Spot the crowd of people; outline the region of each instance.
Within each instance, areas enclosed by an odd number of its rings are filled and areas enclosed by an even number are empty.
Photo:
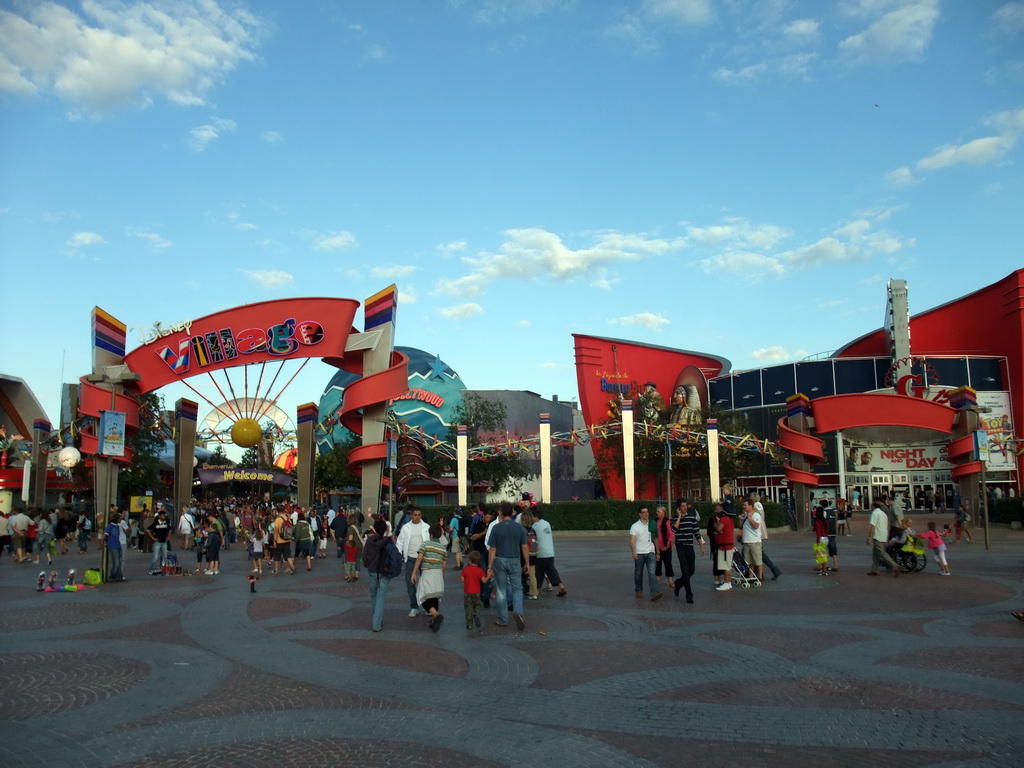
[[[440,518],[431,524],[424,520],[422,509],[414,505],[407,506],[398,519],[393,531],[386,519],[376,519],[363,547],[363,561],[370,578],[373,632],[383,630],[384,601],[391,582],[403,573],[410,618],[427,615],[429,628],[436,633],[446,618],[441,611],[445,590],[444,576],[450,560],[454,559],[462,587],[465,628],[470,631],[482,627],[483,611],[495,603],[495,626],[506,627],[512,621],[520,631],[525,628],[525,600],[538,600],[541,586],[563,598],[569,593],[555,566],[552,529],[527,492],[515,503],[505,501],[498,504],[496,510],[481,502],[471,511],[458,507],[450,519]],[[393,549],[397,567],[386,567],[389,549]]]
[[[245,547],[254,578],[267,574],[295,575],[301,566],[312,572],[315,560],[333,556],[344,561],[344,582],[358,582],[364,568],[369,578],[372,631],[383,630],[384,602],[391,582],[404,574],[409,618],[427,615],[429,628],[436,633],[443,624],[444,576],[452,560],[460,573],[466,630],[481,628],[484,613],[494,601],[495,625],[525,627],[525,600],[538,600],[541,588],[564,598],[568,592],[555,565],[552,529],[528,492],[516,502],[501,502],[493,509],[480,501],[473,510],[458,508],[451,517],[428,522],[419,506],[409,505],[392,520],[356,509],[319,511],[292,504],[241,498],[192,503],[182,509],[175,524],[166,503],[130,519],[112,504],[97,538],[107,551],[107,581],[124,581],[124,552],[130,548],[151,554],[149,574],[164,575],[169,561],[195,556],[194,574],[219,576],[221,552],[236,546]],[[765,551],[769,533],[764,508],[757,492],[743,499],[738,510],[732,486],[726,485],[704,528],[693,502],[679,498],[672,512],[657,505],[653,518],[645,505],[629,531],[636,597],[644,598],[644,573],[651,602],[663,598],[662,582],[692,605],[697,556],[710,555],[715,590],[731,590],[734,573],[763,584],[767,567],[774,582],[782,573]],[[872,501],[866,541],[872,548],[869,576],[876,576],[883,565],[897,578],[903,571],[892,555],[915,536],[933,557],[942,575],[951,575],[946,549],[962,541],[973,543],[967,502],[958,503],[952,527],[931,522],[919,533],[905,514],[905,501],[897,494]],[[17,563],[52,564],[55,554],[67,554],[76,543],[78,555],[87,553],[94,528],[89,515],[62,510],[31,509],[0,516],[0,555],[9,550]],[[853,536],[852,508],[841,497],[834,508],[826,495],[817,499],[811,515],[816,573],[826,576],[839,571],[838,536]]]

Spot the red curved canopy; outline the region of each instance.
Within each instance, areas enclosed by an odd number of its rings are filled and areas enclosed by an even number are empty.
[[[886,393],[865,393],[821,397],[813,400],[813,410],[816,433],[822,433],[860,428],[891,427],[926,430],[947,435],[952,431],[956,411],[950,406],[932,401],[898,394]]]

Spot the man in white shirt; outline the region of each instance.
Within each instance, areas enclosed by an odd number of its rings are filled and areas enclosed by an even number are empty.
[[[652,602],[660,599],[662,594],[655,578],[656,548],[651,536],[649,521],[649,510],[645,507],[639,511],[639,519],[630,527],[630,547],[634,562],[634,573],[635,593],[638,598],[643,598],[643,573],[646,568],[648,578],[648,583]]]
[[[557,586],[559,590],[556,596],[561,597],[566,597],[567,591],[554,564],[554,549],[551,525],[543,517],[543,513],[539,508],[532,511],[534,521],[532,527],[537,542],[536,565],[536,577],[539,585],[547,578],[552,586]]]
[[[404,571],[410,606],[409,618],[419,616],[420,608],[416,598],[416,585],[412,582],[411,577],[420,546],[429,539],[429,525],[422,520],[422,510],[418,507],[414,507],[411,511],[411,520],[401,527],[396,544],[405,561]]]
[[[898,577],[901,572],[900,566],[895,563],[885,550],[888,539],[888,516],[879,502],[874,501],[870,519],[867,543],[872,545],[872,564],[871,569],[866,575],[877,576],[879,562],[887,564],[893,571],[894,577]]]
[[[753,569],[758,579],[763,582],[762,536],[763,526],[763,516],[754,506],[753,502],[745,499],[743,506],[742,529],[741,538],[743,557],[749,567]]]

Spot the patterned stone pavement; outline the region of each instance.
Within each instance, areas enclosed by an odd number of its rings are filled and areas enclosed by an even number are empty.
[[[432,634],[422,618],[408,619],[404,583],[391,584],[383,633],[371,633],[366,583],[344,584],[338,559],[316,560],[313,572],[263,577],[251,596],[244,548],[224,553],[221,576],[149,577],[147,554],[128,553],[127,582],[80,593],[36,593],[37,568],[0,559],[0,766],[365,766],[611,766],[754,765],[783,768],[834,766],[1021,766],[1024,747],[1024,629],[1008,612],[1024,609],[1024,532],[997,529],[989,552],[978,544],[951,547],[952,578],[940,578],[932,562],[922,573],[868,578],[869,549],[860,536],[840,538],[840,571],[826,578],[813,575],[808,535],[776,532],[769,549],[784,576],[761,587],[720,593],[711,588],[710,563],[699,559],[694,606],[670,595],[658,602],[635,598],[626,534],[557,536],[555,560],[570,591],[564,600],[547,591],[526,604],[526,631],[496,627],[491,613],[480,630],[465,631],[458,573],[448,573],[443,630]],[[98,555],[59,557],[60,571],[96,565]]]

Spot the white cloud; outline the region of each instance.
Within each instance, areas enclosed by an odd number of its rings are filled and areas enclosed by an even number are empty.
[[[784,273],[784,267],[778,258],[757,253],[741,251],[728,251],[699,261],[698,266],[705,272],[711,274],[725,273],[730,274],[742,274],[752,281],[757,281],[764,277],[778,277]]]
[[[289,273],[283,271],[273,270],[240,270],[238,271],[247,276],[255,282],[265,289],[274,289],[294,284],[294,277]]]
[[[249,231],[257,229],[257,225],[247,222],[238,222],[235,224],[235,228],[240,231]]]
[[[682,247],[682,241],[676,240],[652,239],[645,236],[612,232],[603,232],[590,235],[594,242],[588,247],[573,249],[566,245],[558,235],[538,228],[506,230],[506,239],[497,252],[464,257],[462,261],[471,267],[471,273],[461,278],[439,281],[437,291],[451,295],[478,296],[487,284],[499,280],[539,281],[544,280],[569,281],[611,264],[637,260],[648,256],[664,254]]]
[[[590,283],[592,287],[606,290],[622,281],[620,277],[611,275],[607,270],[601,269]]]
[[[712,248],[728,246],[735,249],[751,248],[764,250],[771,248],[793,234],[790,230],[774,225],[754,225],[742,218],[735,217],[725,219],[724,223],[707,227],[687,226],[687,244]]]
[[[813,41],[819,37],[820,33],[820,25],[818,21],[813,19],[799,19],[788,23],[783,26],[782,31],[783,35],[794,40],[801,42]]]
[[[191,129],[189,143],[192,148],[198,152],[204,151],[210,143],[218,138],[224,133],[234,132],[237,126],[234,120],[212,117],[209,123]]]
[[[318,236],[314,243],[314,249],[329,252],[349,249],[357,244],[357,238],[350,232],[346,231],[338,231]]]
[[[714,11],[712,3],[708,0],[644,0],[643,7],[644,12],[652,17],[665,19],[688,26],[697,26],[705,24],[713,19]]]
[[[839,46],[840,53],[852,60],[862,62],[898,61],[920,57],[930,42],[933,30],[939,16],[938,0],[920,0],[883,13],[864,30],[843,40]],[[875,13],[892,5],[887,2],[862,2],[858,8],[866,13]]]
[[[993,15],[993,20],[996,30],[1008,34],[1013,34],[1024,31],[1024,3],[1018,2],[1010,2],[1000,7]]]
[[[622,41],[632,47],[635,53],[643,55],[657,51],[658,45],[647,29],[643,21],[637,16],[633,14],[625,14],[621,20],[605,29],[604,35],[614,40]]]
[[[104,245],[108,243],[102,236],[96,233],[82,231],[73,234],[66,244],[68,248],[77,249],[83,247],[98,245]]]
[[[782,346],[775,345],[770,347],[761,348],[751,352],[751,357],[755,360],[761,363],[776,363],[804,358],[808,354],[804,351],[800,350],[791,353]]]
[[[93,115],[128,106],[147,107],[157,95],[179,105],[204,104],[206,93],[241,63],[253,60],[259,20],[239,5],[225,9],[215,0],[178,0],[174,2],[103,3],[96,0],[82,0],[80,14],[53,1],[24,3],[22,14],[0,9],[0,90],[22,95],[53,94],[76,109]]]
[[[477,303],[468,302],[463,304],[443,308],[439,309],[439,313],[444,317],[448,319],[463,319],[482,314],[483,310]]]
[[[408,285],[403,285],[399,293],[399,300],[401,305],[409,305],[417,303],[418,297],[414,286]]]
[[[131,233],[136,237],[145,240],[152,249],[164,249],[173,245],[173,242],[154,233],[136,232]]]
[[[900,238],[884,230],[874,231],[872,223],[865,219],[858,219],[846,223],[835,230],[832,236],[823,238],[812,244],[780,254],[780,258],[788,264],[800,269],[807,269],[824,265],[857,262],[866,262],[879,255],[890,256],[909,248],[916,246],[916,238]]]
[[[985,165],[1000,162],[1009,152],[1015,148],[1024,132],[1024,107],[1003,111],[983,120],[984,124],[996,129],[998,134],[970,140],[962,144],[948,144],[938,148],[916,163],[915,170],[920,173],[929,173],[956,165]],[[903,167],[889,173],[887,179],[893,186],[906,186],[917,181],[914,175],[909,168]]]
[[[478,23],[485,24],[497,24],[506,22],[509,17],[516,18],[531,17],[541,15],[559,7],[563,0],[482,0],[472,4],[474,20]]]
[[[906,187],[920,182],[914,175],[910,168],[904,166],[892,171],[886,176],[886,180],[891,186],[898,187]]]
[[[640,326],[652,329],[656,329],[662,326],[670,323],[670,321],[660,314],[645,312],[628,316],[624,316],[617,318],[609,318],[608,322],[612,324],[618,324],[632,326]]]
[[[270,144],[275,144],[280,143],[283,139],[282,135],[277,131],[266,131],[261,134],[262,140]]]
[[[419,267],[412,265],[397,265],[389,267],[376,267],[371,269],[369,273],[371,277],[386,279],[395,279],[409,275],[417,271]]]
[[[466,241],[455,241],[448,243],[442,243],[435,246],[435,250],[443,256],[447,257],[464,251],[467,246]]]
[[[978,165],[992,163],[1002,158],[1014,144],[1004,136],[978,138],[961,145],[947,145],[936,150],[930,155],[920,160],[917,164],[918,170],[927,171],[932,171],[959,164],[973,164]]]
[[[818,60],[818,54],[811,52],[802,52],[781,56],[770,57],[758,63],[737,69],[731,69],[724,67],[720,67],[713,72],[713,78],[730,85],[746,85],[758,83],[770,76],[779,76],[791,79],[807,79],[810,75],[812,67]]]

